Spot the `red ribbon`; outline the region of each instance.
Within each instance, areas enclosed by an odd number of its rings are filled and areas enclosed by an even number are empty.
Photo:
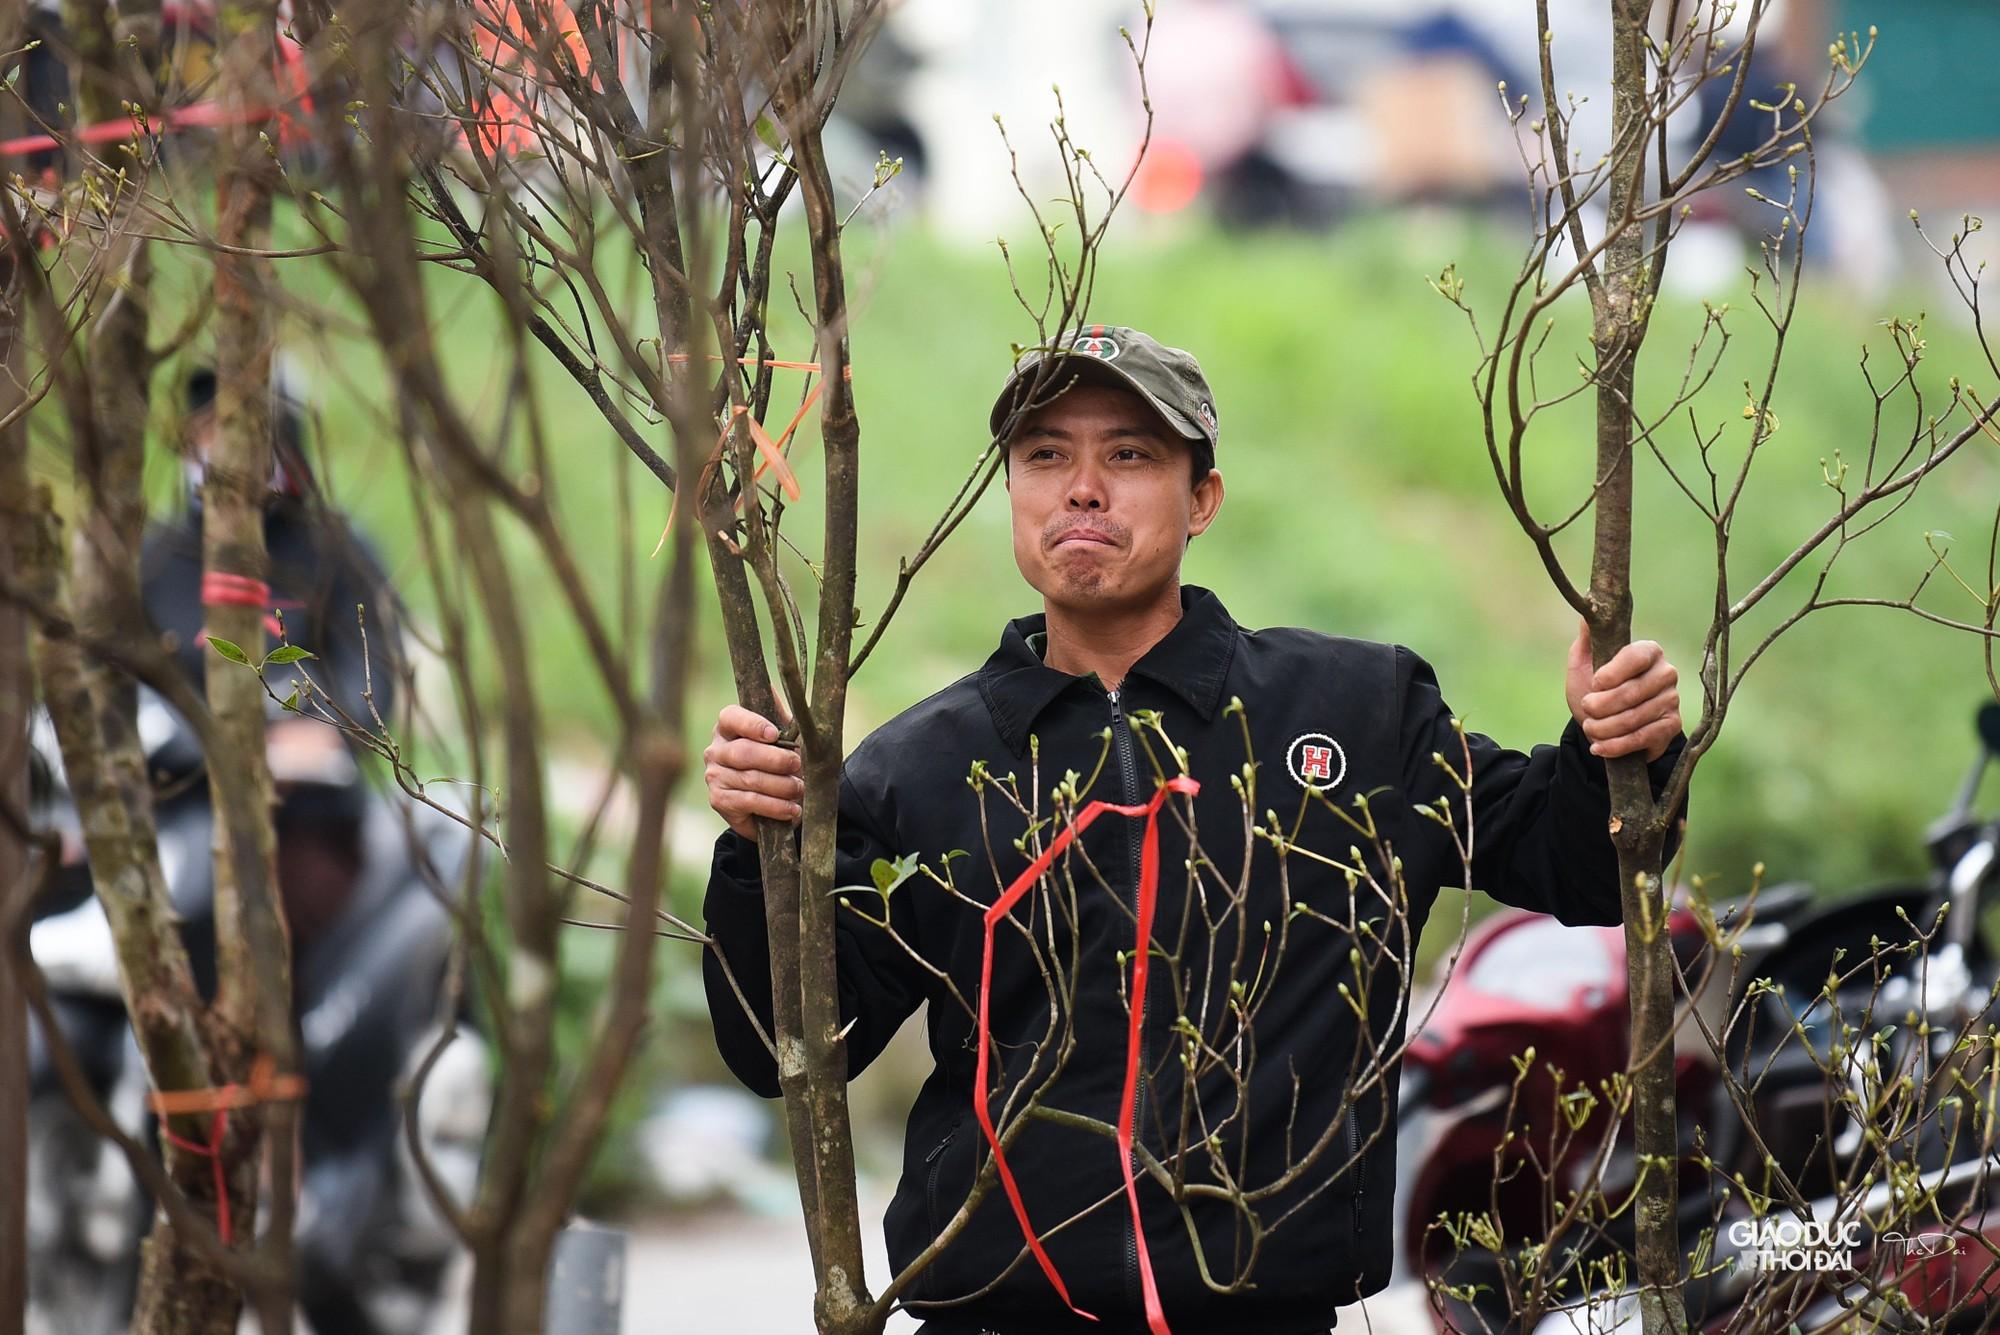
[[[270,606],[271,598],[270,587],[263,581],[252,577],[233,574],[224,571],[210,570],[204,572],[201,587],[201,599],[204,606],[243,606],[264,609]]]
[[[1148,1327],[1152,1335],[1171,1335],[1160,1302],[1142,1226],[1132,1162],[1141,1035],[1158,876],[1158,811],[1171,791],[1191,795],[1199,791],[1199,782],[1185,775],[1172,777],[1143,805],[1120,805],[1099,800],[1088,803],[1039,856],[985,912],[973,1110],[993,1154],[997,1172],[1028,1246],[1044,1274],[1072,1312],[1092,1321],[1098,1318],[1076,1306],[1030,1221],[1016,1181],[1008,1165],[988,1105],[990,1030],[989,1003],[996,925],[1037,882],[1069,844],[1105,812],[1145,819],[1137,902],[1136,940],[1128,1002],[1129,1017],[1126,1058],[1117,1134],[1125,1192],[1130,1207]]]
[[[81,126],[58,135],[43,133],[0,141],[0,156],[24,155],[73,146],[121,142],[156,128],[164,133],[196,128],[215,128],[230,124],[250,124],[276,119],[288,131],[280,137],[290,138],[288,119],[282,111],[256,108],[239,111],[226,110],[217,102],[203,102],[167,111],[157,122],[149,123],[133,118],[118,119]]]
[[[155,120],[123,117],[76,127],[57,135],[42,132],[0,142],[0,156],[24,155],[72,146],[119,142],[156,130],[163,133],[195,128],[215,128],[232,124],[254,124],[275,120],[281,140],[292,140],[296,127],[284,107],[227,107],[213,99],[166,110]],[[273,75],[287,101],[297,101],[308,116],[314,112],[313,100],[309,94],[310,79],[298,41],[280,33]]]
[[[255,1061],[247,1084],[230,1083],[217,1088],[152,1093],[149,1100],[155,1112],[163,1118],[206,1112],[211,1114],[207,1144],[182,1138],[165,1125],[161,1133],[172,1145],[186,1152],[211,1159],[216,1202],[218,1236],[225,1247],[233,1245],[233,1226],[223,1150],[229,1112],[277,1101],[299,1101],[306,1093],[305,1081],[297,1076],[277,1076],[272,1058],[261,1054]]]
[[[171,1129],[163,1129],[164,1138],[180,1150],[212,1160],[218,1235],[224,1247],[233,1246],[233,1232],[226,1166],[222,1155],[227,1113],[220,1106],[212,1112],[207,1145],[177,1136]],[[224,1086],[218,1093],[233,1093],[236,1086]]]

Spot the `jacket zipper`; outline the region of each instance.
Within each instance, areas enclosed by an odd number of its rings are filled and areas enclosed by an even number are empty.
[[[928,1168],[926,1191],[926,1201],[930,1234],[934,1238],[941,1229],[937,1221],[938,1211],[937,1195],[944,1154],[957,1135],[960,1124],[955,1122],[944,1136],[926,1156],[924,1161]]]
[[[938,1218],[938,1192],[945,1152],[953,1142],[963,1122],[962,1118],[950,1127],[940,1141],[927,1153],[924,1162],[928,1169],[925,1196],[927,1214],[928,1236],[934,1240],[941,1230]],[[919,1277],[918,1290],[929,1294],[933,1289],[938,1268],[934,1261]]]
[[[1113,721],[1113,735],[1124,787],[1123,802],[1137,805],[1141,800],[1128,720],[1122,710],[1119,690],[1107,690]],[[1139,1008],[1139,1061],[1134,1110],[1134,1148],[1131,1167],[1135,1177],[1141,1172],[1137,1146],[1142,1135],[1149,1095],[1149,1054],[1145,1028],[1146,997],[1131,997],[1129,1003]],[[1142,1301],[1137,1222],[1127,1219],[1125,1267],[1128,1293],[1135,1303]],[[1133,910],[1136,918],[1141,857],[1141,842],[1136,823],[1127,821],[1128,867],[1133,891]],[[1137,942],[1137,949],[1148,949],[1148,942]]]

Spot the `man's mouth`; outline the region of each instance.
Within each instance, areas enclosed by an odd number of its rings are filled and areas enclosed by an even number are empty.
[[[1053,545],[1057,548],[1074,543],[1113,546],[1117,544],[1110,534],[1094,529],[1078,527],[1067,530],[1057,537]]]

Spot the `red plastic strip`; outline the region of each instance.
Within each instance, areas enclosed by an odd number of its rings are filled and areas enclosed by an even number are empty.
[[[226,1171],[222,1154],[223,1141],[226,1129],[226,1111],[219,1105],[212,1113],[207,1145],[185,1139],[168,1130],[162,1132],[170,1143],[184,1151],[211,1159],[214,1189],[216,1194],[217,1228],[221,1242],[226,1247],[233,1245],[233,1232]],[[237,1086],[229,1085],[216,1090],[218,1094],[231,1095],[237,1091]]]
[[[1141,1047],[1141,1037],[1158,878],[1158,810],[1169,788],[1162,788],[1146,809],[1137,904],[1136,938],[1129,995],[1127,1053],[1118,1127],[1121,1166],[1130,1210],[1145,1311],[1150,1335],[1170,1335],[1161,1304],[1142,1226],[1133,1168],[1133,1141]],[[1197,786],[1191,778],[1186,781],[1191,788]]]
[[[269,607],[271,598],[269,586],[262,580],[221,571],[206,571],[202,578],[201,599],[204,606],[244,606],[262,609]]]
[[[182,1138],[165,1126],[162,1133],[171,1144],[182,1150],[211,1160],[216,1198],[218,1236],[225,1247],[233,1245],[233,1226],[223,1151],[228,1112],[275,1101],[296,1101],[304,1097],[306,1086],[302,1077],[275,1075],[275,1064],[268,1055],[261,1055],[254,1061],[248,1085],[231,1083],[212,1089],[152,1092],[149,1102],[161,1118],[207,1112],[211,1114],[207,1144]]]
[[[1192,795],[1199,791],[1199,782],[1187,776],[1174,776],[1146,804],[1131,806],[1099,801],[1090,802],[985,912],[973,1110],[994,1157],[996,1170],[1028,1246],[1045,1276],[1070,1310],[1091,1321],[1099,1318],[1078,1308],[1035,1231],[1001,1145],[989,1108],[990,995],[996,926],[1029,891],[1069,844],[1105,812],[1146,820],[1142,850],[1127,1047],[1118,1130],[1124,1180],[1134,1226],[1148,1326],[1153,1335],[1170,1335],[1140,1224],[1140,1214],[1131,1162],[1144,997],[1151,929],[1157,896],[1157,812],[1171,791]]]
[[[157,130],[164,133],[187,128],[213,128],[230,124],[250,124],[283,117],[282,112],[262,107],[231,112],[213,101],[197,103],[168,111],[156,125],[126,118],[77,127],[61,136],[40,133],[0,142],[0,156],[22,155],[76,145],[118,142]]]

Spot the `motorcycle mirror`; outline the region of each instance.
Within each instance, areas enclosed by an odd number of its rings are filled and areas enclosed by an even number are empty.
[[[2000,702],[1989,701],[1981,706],[1977,715],[1977,726],[1978,732],[1988,753],[2000,756]]]

